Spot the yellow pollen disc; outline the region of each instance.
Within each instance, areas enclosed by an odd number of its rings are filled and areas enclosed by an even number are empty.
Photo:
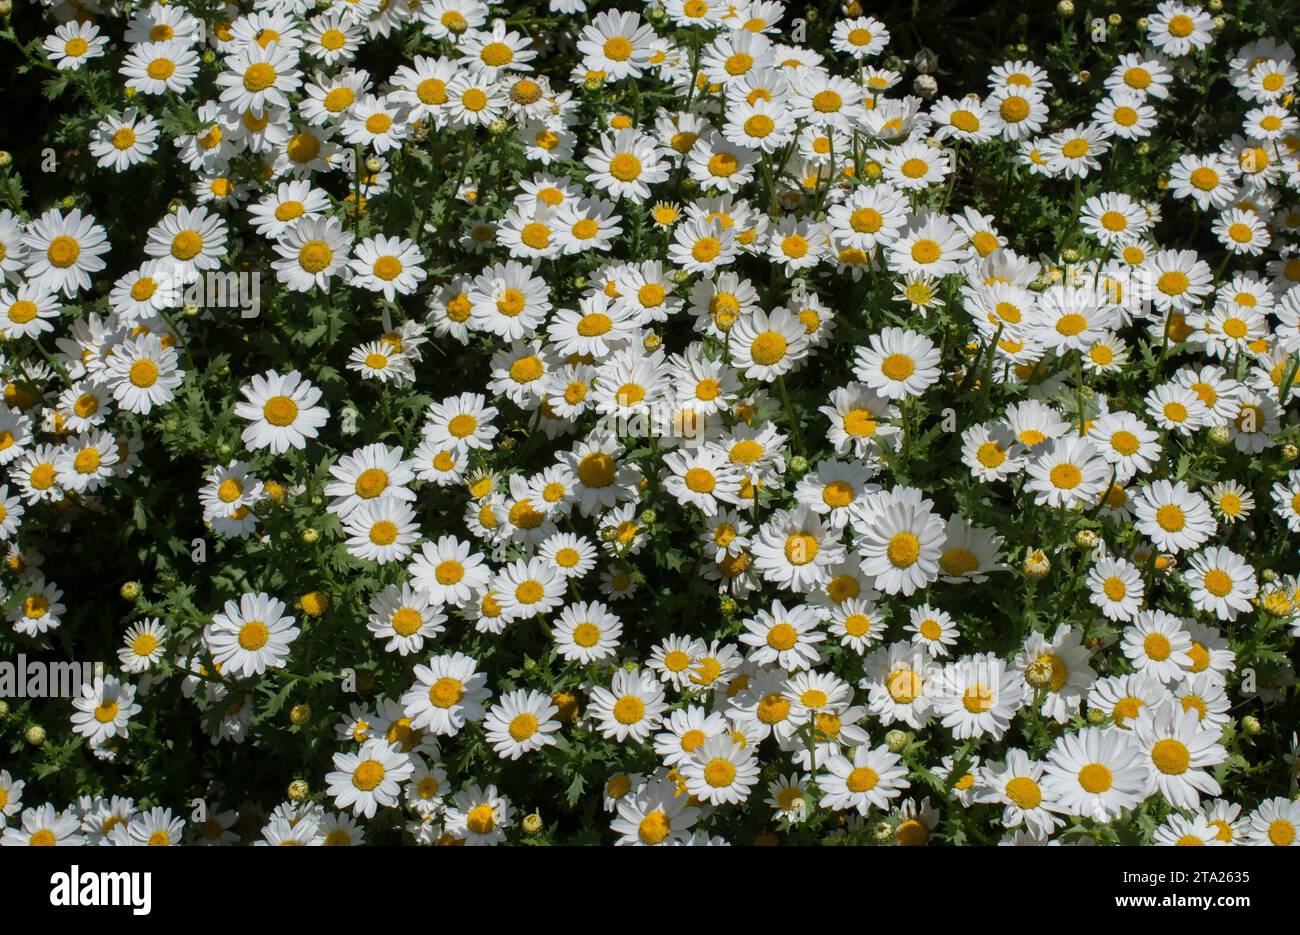
[[[1079,772],[1077,777],[1080,785],[1086,792],[1094,795],[1104,793],[1113,786],[1113,775],[1110,769],[1102,763],[1091,763],[1084,766]]]
[[[888,559],[895,568],[908,568],[915,564],[919,559],[921,552],[921,545],[918,537],[912,533],[904,531],[896,534],[889,541],[886,551]]]
[[[237,639],[240,646],[246,651],[253,652],[261,649],[269,640],[269,629],[265,623],[257,620],[245,622],[240,628]]]
[[[448,677],[442,677],[432,684],[429,690],[428,695],[431,703],[442,709],[448,709],[459,703],[464,696],[464,686],[462,682],[454,678]]]

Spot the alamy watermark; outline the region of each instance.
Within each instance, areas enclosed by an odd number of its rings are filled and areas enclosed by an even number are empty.
[[[75,698],[80,696],[83,685],[92,684],[96,678],[103,678],[106,670],[103,661],[44,661],[30,658],[20,653],[15,660],[0,660],[0,698],[10,699],[37,698]]]

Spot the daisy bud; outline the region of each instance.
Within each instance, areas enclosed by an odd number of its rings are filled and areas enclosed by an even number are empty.
[[[617,534],[616,528],[612,526],[608,526],[600,529],[599,534],[601,539],[606,542],[611,542],[616,538]]]
[[[527,835],[534,835],[540,832],[543,827],[543,822],[541,816],[536,813],[531,813],[524,818],[522,824],[522,830]]]
[[[9,711],[9,706],[7,702],[0,698],[0,720],[7,718]]]
[[[925,99],[929,99],[935,96],[938,90],[938,85],[934,77],[928,74],[922,74],[917,76],[913,83],[913,89],[917,95]]]
[[[45,742],[47,735],[45,730],[40,724],[34,724],[27,727],[24,733],[24,738],[28,744],[35,747],[39,747]]]
[[[1283,461],[1288,462],[1296,460],[1300,455],[1300,451],[1295,444],[1287,444],[1282,447],[1281,456]]]
[[[1268,567],[1261,572],[1261,578],[1264,582],[1269,583],[1276,581],[1278,576],[1276,571]]]
[[[311,526],[302,530],[300,534],[301,541],[306,544],[313,544],[319,541],[320,535],[319,531]]]
[[[896,753],[900,751],[906,746],[909,741],[909,736],[907,732],[895,729],[886,733],[885,738],[885,743],[890,751]]]
[[[1025,574],[1032,578],[1038,579],[1047,575],[1051,569],[1051,563],[1047,556],[1040,550],[1032,550],[1027,553],[1022,566]]]
[[[1091,73],[1089,70],[1083,69],[1076,73],[1076,80],[1081,84],[1087,83],[1091,78]]]
[[[662,339],[658,334],[651,332],[646,335],[643,340],[643,345],[646,351],[651,353],[658,349],[662,344]]]
[[[1211,12],[1217,13],[1222,11],[1223,7],[1222,0],[1210,0],[1208,6]]]
[[[12,154],[8,151],[0,150],[0,168],[8,168],[12,163]]]
[[[1117,27],[1122,24],[1122,16],[1118,13],[1111,13],[1107,18],[1108,24],[1113,27]]]
[[[588,91],[596,91],[600,89],[603,83],[599,77],[591,76],[584,81],[584,88]]]
[[[306,799],[309,793],[309,787],[307,782],[303,780],[295,780],[289,784],[287,792],[288,797],[291,801],[300,802]]]
[[[141,584],[137,581],[128,581],[123,584],[120,589],[120,594],[123,599],[130,601],[135,601],[140,597],[142,590]]]
[[[666,16],[666,12],[660,5],[650,6],[646,13],[647,18],[656,22],[663,20]]]
[[[724,615],[731,615],[737,612],[738,606],[736,601],[730,597],[723,597],[720,602],[720,609]]]
[[[1068,248],[1062,252],[1062,258],[1069,263],[1074,263],[1078,261],[1080,255],[1078,251],[1072,248]]]
[[[297,726],[303,726],[310,722],[312,714],[312,710],[310,706],[305,704],[298,704],[293,707],[290,712],[290,717],[291,723]]]
[[[641,512],[640,517],[641,522],[646,525],[650,525],[656,522],[657,518],[657,513],[652,509],[647,509]]]
[[[165,432],[170,433],[174,433],[179,427],[179,420],[174,417],[169,417],[164,420],[162,425]]]
[[[861,5],[855,0],[849,0],[851,1],[844,6],[844,12],[847,17],[855,17],[861,15],[862,11]]]
[[[1221,16],[1215,16],[1212,21],[1213,25],[1216,30],[1222,30],[1226,24],[1226,19]]]
[[[688,281],[690,274],[686,271],[682,269],[678,269],[673,271],[670,277],[673,282],[678,285],[681,285]]]
[[[809,7],[804,14],[804,18],[809,22],[814,22],[818,20],[819,16],[817,9]]]
[[[1050,660],[1043,658],[1034,661],[1027,666],[1024,673],[1024,678],[1027,683],[1035,688],[1050,684],[1052,677],[1052,668]]]
[[[1080,530],[1075,536],[1075,543],[1079,548],[1088,549],[1094,548],[1099,543],[1099,537],[1095,531],[1091,530]]]
[[[382,162],[377,156],[369,156],[364,163],[367,172],[374,173],[378,173],[382,168]]]
[[[212,50],[208,50],[203,53],[202,58],[204,62],[209,64],[213,62],[216,58],[215,54]]]
[[[1140,17],[1136,22],[1137,29],[1144,32],[1148,29],[1149,21],[1147,17]]]
[[[299,608],[309,616],[315,618],[322,616],[330,606],[329,596],[319,591],[311,591],[301,597],[299,601]]]
[[[1241,722],[1243,730],[1248,734],[1252,736],[1257,736],[1262,732],[1263,728],[1262,724],[1258,718],[1252,715],[1248,715],[1243,717]]]
[[[1099,726],[1106,720],[1106,716],[1104,712],[1097,708],[1089,708],[1087,715],[1087,719],[1089,723],[1095,726]]]
[[[200,310],[198,306],[192,303],[190,304],[186,304],[183,308],[183,314],[187,317],[192,318],[196,317],[200,314]]]
[[[924,47],[917,52],[912,61],[913,66],[920,75],[929,74],[933,72],[937,69],[937,56],[935,52],[928,48]]]
[[[809,464],[806,457],[799,455],[794,455],[790,461],[790,467],[792,471],[799,474],[806,473],[809,468]]]
[[[879,843],[883,843],[892,839],[894,831],[889,823],[883,821],[876,824],[872,830],[872,836],[875,841]]]
[[[1057,6],[1057,11],[1060,15],[1065,17],[1072,16],[1075,11],[1074,3],[1069,0],[1061,0]]]
[[[498,118],[492,120],[488,127],[489,134],[493,136],[500,136],[508,130],[509,126],[508,122],[502,118]]]
[[[1231,440],[1230,432],[1227,426],[1217,425],[1212,427],[1209,433],[1209,439],[1211,443],[1217,446],[1223,446],[1228,444]]]

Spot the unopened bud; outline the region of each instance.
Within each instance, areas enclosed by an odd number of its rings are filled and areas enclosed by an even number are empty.
[[[303,726],[310,722],[312,714],[312,710],[310,706],[306,704],[298,704],[293,707],[290,712],[290,717],[291,723],[297,726]]]
[[[124,599],[130,601],[134,601],[138,599],[142,592],[142,585],[137,581],[128,581],[121,585],[120,590],[120,596]]]
[[[540,832],[543,827],[543,822],[541,816],[536,813],[531,813],[524,818],[522,824],[522,829],[526,835],[534,835]]]
[[[886,733],[885,738],[886,745],[890,751],[896,753],[902,750],[907,744],[909,740],[909,735],[905,731],[894,729]]]
[[[1241,724],[1244,731],[1251,736],[1257,736],[1262,732],[1263,727],[1259,719],[1256,716],[1248,715],[1242,718]]]
[[[310,791],[308,783],[304,780],[299,779],[291,782],[288,787],[287,794],[290,800],[296,802],[300,802],[306,799]]]
[[[34,724],[27,727],[24,733],[24,739],[30,745],[36,747],[41,746],[45,741],[47,737],[45,729],[40,724]]]
[[[1027,553],[1022,566],[1025,574],[1032,578],[1038,579],[1047,575],[1051,569],[1051,562],[1042,550],[1032,550]]]

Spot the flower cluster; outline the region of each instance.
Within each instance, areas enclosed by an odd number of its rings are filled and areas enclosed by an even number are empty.
[[[1138,16],[992,13],[1026,41],[989,60],[913,46],[853,0],[799,13],[776,0],[487,3],[482,0],[258,0],[252,2],[45,0],[46,34],[2,36],[54,103],[29,151],[0,158],[0,541],[5,542],[3,655],[108,660],[68,701],[9,698],[0,709],[0,829],[7,844],[619,843],[1298,844],[1297,741],[1287,720],[1300,622],[1297,368],[1300,363],[1300,142],[1294,50],[1275,29],[1172,0]]]

